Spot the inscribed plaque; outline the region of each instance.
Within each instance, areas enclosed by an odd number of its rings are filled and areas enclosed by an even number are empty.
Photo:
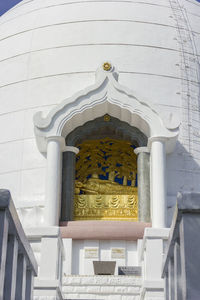
[[[111,251],[111,258],[114,259],[125,259],[125,248],[112,248]]]
[[[98,248],[87,248],[83,249],[85,250],[85,258],[90,259],[98,258]]]
[[[119,266],[118,269],[118,275],[135,276],[141,276],[141,267],[131,266]]]

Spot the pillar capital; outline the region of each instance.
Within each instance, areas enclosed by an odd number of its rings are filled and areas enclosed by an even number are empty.
[[[149,147],[138,147],[134,149],[134,153],[137,155],[141,153],[149,153],[150,152],[148,148]]]
[[[159,142],[165,144],[167,140],[167,137],[163,136],[155,136],[148,138],[148,144],[147,146],[149,150],[151,149],[152,145],[152,143],[157,142]]]
[[[72,146],[65,146],[63,152],[74,152],[72,153],[78,154],[79,152],[79,148]]]
[[[51,142],[55,142],[59,144],[61,153],[65,147],[65,138],[61,136],[51,136],[47,138],[47,144]]]

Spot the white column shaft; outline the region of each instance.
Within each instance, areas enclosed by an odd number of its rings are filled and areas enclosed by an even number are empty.
[[[157,228],[162,228],[166,227],[166,185],[165,170],[166,162],[165,141],[156,140],[152,141],[151,152],[151,173],[152,187],[151,185],[152,191],[151,195],[152,197],[152,227]]]
[[[50,226],[58,226],[59,221],[60,203],[61,181],[61,156],[60,141],[57,139],[52,139],[54,138],[50,139],[49,139],[47,147],[47,165],[46,188],[46,206],[45,219],[45,223]]]

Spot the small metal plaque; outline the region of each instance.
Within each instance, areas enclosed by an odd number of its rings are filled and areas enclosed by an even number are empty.
[[[125,266],[119,266],[118,269],[118,275],[134,276],[141,276],[141,267]]]
[[[125,259],[125,248],[112,248],[111,251],[111,258],[114,259]]]
[[[85,258],[87,259],[91,259],[98,258],[98,248],[86,248],[84,249],[85,251]]]

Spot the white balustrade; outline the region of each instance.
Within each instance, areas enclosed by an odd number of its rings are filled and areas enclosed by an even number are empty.
[[[10,193],[6,190],[0,190],[0,299],[5,300],[32,300],[33,282],[33,277],[37,275],[37,264],[33,252],[24,232],[15,209]]]
[[[200,254],[199,250],[200,244],[200,237],[199,233],[200,227],[200,193],[188,193],[180,194],[179,192],[177,204],[172,224],[164,259],[164,265],[162,275],[165,280],[165,299],[168,300],[174,299],[175,300],[180,300],[199,299],[200,291],[199,277],[200,263]]]

